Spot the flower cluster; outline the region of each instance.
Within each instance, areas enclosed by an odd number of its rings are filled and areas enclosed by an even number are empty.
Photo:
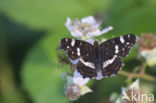
[[[65,93],[69,100],[75,100],[79,98],[80,96],[90,92],[92,92],[92,90],[86,86],[84,85],[80,85],[76,83],[74,83],[73,78],[69,76],[67,76],[67,83],[65,87]]]
[[[78,37],[84,40],[89,39],[92,37],[100,36],[101,35],[108,32],[109,31],[113,29],[114,28],[110,26],[102,30],[100,30],[101,21],[97,21],[93,16],[87,16],[89,17],[85,17],[81,19],[81,21],[77,19],[73,20],[72,20],[69,18],[67,18],[67,22],[65,24],[67,28],[70,32],[73,37]]]

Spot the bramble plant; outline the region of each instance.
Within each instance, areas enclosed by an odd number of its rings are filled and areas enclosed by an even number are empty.
[[[151,59],[151,62],[147,62],[149,61],[148,59],[149,57],[153,57],[154,58],[156,53],[154,52],[156,47],[155,45],[152,45],[153,46],[149,49],[151,50],[147,50],[142,46],[146,45],[141,42],[145,39],[143,35],[139,41],[138,36],[136,40],[140,42],[139,43],[135,48],[137,51],[139,47],[139,52],[138,59],[142,62],[140,67],[136,67],[133,72],[128,72],[124,70],[120,71],[119,74],[127,77],[126,84],[127,84],[127,88],[122,88],[122,94],[117,94],[114,96],[115,93],[113,93],[110,99],[110,101],[118,103],[126,103],[129,101],[139,101],[138,96],[139,93],[144,93],[144,91],[141,91],[142,86],[141,88],[139,85],[139,79],[142,79],[151,81],[156,80],[156,78],[147,74],[146,73],[145,71],[147,67],[147,65],[151,66],[155,66],[156,62],[153,61],[156,59]],[[93,16],[89,16],[89,17],[82,18],[81,21],[77,19],[73,20],[71,20],[68,16],[67,21],[65,24],[67,28],[70,32],[72,36],[77,38],[81,40],[84,40],[88,42],[93,44],[95,40],[95,37],[97,37],[103,34],[109,32],[107,31],[113,30],[113,26],[109,26],[102,30],[100,30],[100,26],[102,22],[103,21],[97,21]],[[73,73],[73,77],[67,75],[63,78],[66,78],[67,82],[67,83],[65,86],[65,93],[69,100],[77,100],[80,96],[93,91],[88,87],[86,85],[90,79],[91,78],[83,78],[81,74],[76,70],[75,71],[76,67],[78,61],[74,61],[70,59],[68,59],[64,54],[60,54],[59,52],[58,56],[59,62],[72,65],[71,66],[71,72]],[[130,93],[134,93],[137,97],[135,97],[135,100],[132,100],[132,95],[130,95]],[[154,101],[154,96],[150,98],[150,101]],[[138,79],[133,83],[132,84],[133,79]],[[151,44],[152,43],[147,41],[148,43],[146,44],[151,45]],[[107,40],[106,38],[102,38],[102,40]],[[141,98],[143,102],[144,99],[145,98]],[[150,38],[151,36],[152,35],[154,37],[151,33]]]
[[[156,23],[154,22],[156,18],[156,0],[0,0],[0,103],[84,103],[88,102],[91,103],[156,103],[155,99],[156,91]],[[118,55],[112,55],[128,49],[122,47],[124,46],[129,47],[127,41],[124,34],[128,34],[130,33],[135,34],[136,40],[137,40],[134,46],[130,45],[132,48],[129,53],[129,55],[125,57]],[[114,38],[118,38],[118,41],[111,46],[106,42],[111,40],[113,44]],[[121,61],[119,62],[113,62],[117,56]],[[64,45],[60,49],[60,45],[62,40]],[[119,41],[119,37],[123,37],[121,41]],[[122,41],[124,45],[118,45]],[[97,47],[97,51],[95,54],[95,47]],[[70,42],[65,42],[65,38]],[[122,66],[121,70],[118,69]],[[73,53],[75,55],[69,55]]]

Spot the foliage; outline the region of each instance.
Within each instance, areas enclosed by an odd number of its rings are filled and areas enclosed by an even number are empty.
[[[140,37],[141,33],[152,32],[156,32],[156,25],[155,21],[156,15],[156,4],[155,0],[128,0],[130,1],[122,0],[78,0],[14,0],[0,0],[0,22],[0,29],[0,38],[5,36],[4,43],[9,44],[11,50],[15,50],[16,54],[23,52],[25,53],[23,58],[19,59],[15,57],[11,60],[6,62],[12,65],[21,65],[19,70],[15,70],[16,66],[10,68],[15,72],[20,70],[21,85],[16,84],[18,88],[22,85],[22,91],[20,87],[18,90],[22,96],[16,95],[24,101],[28,100],[24,98],[23,90],[28,94],[28,98],[37,103],[50,103],[54,102],[59,103],[65,103],[70,102],[65,98],[64,87],[65,81],[61,77],[62,73],[70,71],[69,66],[65,66],[61,67],[61,64],[58,63],[56,49],[58,46],[61,38],[66,37],[70,37],[70,33],[69,33],[64,25],[67,17],[76,18],[92,15],[103,18],[103,27],[110,26],[110,25],[114,27],[114,30],[109,33],[103,35],[97,38],[99,39],[106,38],[110,38],[128,33],[134,33]],[[90,83],[94,92],[86,95],[79,99],[76,103],[85,102],[95,103],[96,102],[107,102],[108,99],[113,92],[120,92],[121,86],[126,85],[125,82],[126,78],[121,75],[117,75],[119,76],[109,78],[105,78],[99,81],[94,81],[94,83]],[[132,71],[136,66],[140,66],[140,62],[137,58],[137,52],[136,47],[131,51],[131,54],[124,60],[125,64],[123,70],[128,71]],[[26,43],[28,42],[35,41],[34,36],[41,38],[35,45],[31,45],[35,43]],[[151,72],[151,68],[147,71],[152,75],[155,76],[155,74]],[[25,44],[30,46],[29,48],[22,50],[24,48]],[[13,52],[5,48],[8,53]],[[20,64],[16,64],[16,61],[20,61],[21,60]],[[18,29],[10,29],[15,27]],[[8,22],[9,19],[12,23]],[[0,47],[1,51],[2,49],[1,45]],[[9,58],[7,56],[3,58]],[[151,82],[155,85],[155,82]],[[3,18],[8,18],[7,20]],[[13,26],[9,26],[13,24]],[[42,34],[43,36],[39,35]],[[153,92],[156,93],[156,91]]]

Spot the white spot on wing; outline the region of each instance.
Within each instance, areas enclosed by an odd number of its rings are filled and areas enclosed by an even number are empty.
[[[115,51],[116,54],[120,52],[119,51],[117,48]]]
[[[125,44],[129,45],[131,43],[128,42]]]
[[[118,44],[117,46],[116,44],[115,49],[119,49]]]
[[[80,48],[77,48],[77,55],[80,56]]]
[[[123,37],[124,36],[120,36],[120,42],[122,43],[126,42],[125,41]]]
[[[130,38],[130,35],[128,35],[128,38]]]
[[[68,40],[69,39],[65,39],[67,43]]]
[[[89,56],[88,52],[87,55],[88,56]]]
[[[79,60],[79,58],[74,60],[73,60],[69,58],[70,62],[73,64],[78,64]],[[65,51],[66,56],[69,57],[67,53],[67,51]]]
[[[115,53],[117,54],[119,52],[119,48],[117,44],[115,47]]]
[[[103,63],[103,68],[104,68],[110,64],[112,64],[117,56],[115,55],[112,59],[108,60]]]
[[[97,72],[97,76],[96,79],[99,80],[103,78],[103,76],[101,70]]]
[[[69,48],[69,46],[66,47]]]
[[[71,46],[74,46],[75,44],[75,40],[73,39],[72,38]]]
[[[81,57],[80,60],[84,65],[93,69],[95,69],[95,68],[94,64],[89,62],[85,62]]]

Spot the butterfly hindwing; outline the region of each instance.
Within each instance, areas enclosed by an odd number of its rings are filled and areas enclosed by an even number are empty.
[[[96,70],[95,65],[93,57],[92,56],[90,57],[86,57],[85,60],[82,56],[80,59],[78,63],[76,68],[78,71],[83,77],[84,78],[89,77],[90,78],[97,77],[97,68]]]
[[[103,66],[101,70],[102,72],[102,74],[105,78],[105,76],[108,77],[112,76],[117,75],[117,74],[122,67],[123,67],[123,63],[119,56],[116,56],[116,54],[113,58],[107,61],[103,62]]]

